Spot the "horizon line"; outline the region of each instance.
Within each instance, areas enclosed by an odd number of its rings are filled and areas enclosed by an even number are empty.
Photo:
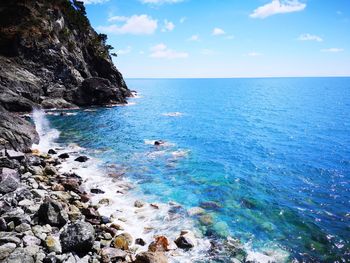
[[[350,78],[350,75],[332,75],[328,76],[263,76],[239,77],[184,77],[178,76],[180,77],[123,77],[126,79],[259,79],[278,78]]]

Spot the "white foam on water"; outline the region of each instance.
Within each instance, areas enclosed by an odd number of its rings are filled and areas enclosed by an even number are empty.
[[[169,213],[169,209],[176,207],[175,203],[166,204],[162,203],[155,204],[157,208],[146,202],[142,208],[138,208],[134,206],[135,201],[147,199],[134,184],[125,179],[108,177],[106,172],[101,168],[102,162],[93,158],[84,163],[75,162],[74,160],[80,154],[73,148],[69,151],[63,151],[69,153],[70,157],[58,167],[60,172],[73,172],[82,177],[84,182],[84,186],[88,191],[93,188],[97,188],[102,190],[106,193],[100,194],[92,194],[92,203],[96,205],[103,199],[110,199],[109,205],[101,205],[99,209],[100,214],[108,217],[112,216],[113,222],[123,227],[125,230],[118,233],[126,232],[132,235],[134,239],[141,238],[148,244],[143,247],[135,245],[136,253],[147,251],[149,244],[153,241],[155,236],[159,235],[163,235],[167,236],[169,240],[175,240],[179,235],[181,230],[188,229],[195,233],[198,240],[198,245],[192,250],[187,252],[180,249],[170,252],[169,261],[175,263],[200,261],[205,260],[206,254],[210,247],[210,241],[202,237],[200,232],[196,230],[195,224],[192,218],[179,213],[179,214]]]
[[[50,127],[50,123],[49,122],[45,115],[45,112],[41,110],[35,109],[34,109],[32,113],[32,117],[36,128],[36,130],[39,136],[39,142],[38,144],[34,144],[32,148],[37,149],[42,152],[46,152],[52,147],[53,147],[55,140],[58,139],[59,135],[59,131]]]
[[[174,117],[178,117],[183,116],[183,113],[179,112],[168,112],[170,113],[166,113],[162,114],[163,116]]]
[[[59,132],[51,128],[44,112],[39,110],[34,110],[32,116],[41,140],[38,145],[32,147],[42,151],[46,151],[51,148],[55,148],[60,153],[69,153],[70,157],[56,168],[61,172],[75,173],[83,179],[83,185],[88,192],[93,188],[97,188],[103,190],[104,194],[91,194],[92,197],[91,202],[96,205],[103,199],[111,200],[109,204],[101,204],[98,210],[102,216],[112,217],[112,222],[117,224],[125,229],[119,233],[126,232],[131,234],[134,239],[141,238],[148,244],[143,247],[134,244],[135,252],[139,253],[147,250],[149,244],[153,241],[155,236],[160,235],[166,235],[170,241],[176,240],[182,230],[186,229],[194,232],[198,242],[197,246],[189,251],[179,249],[169,252],[169,262],[175,263],[205,262],[210,261],[208,257],[208,252],[211,246],[209,239],[203,236],[195,224],[194,219],[183,213],[169,213],[169,209],[177,209],[179,205],[172,203],[158,203],[154,206],[147,202],[148,196],[143,195],[141,191],[135,184],[124,178],[123,179],[110,177],[105,169],[101,160],[90,157],[88,161],[84,163],[74,161],[74,159],[83,153],[85,149],[76,144],[70,144],[64,147],[55,143],[55,141],[59,136]],[[288,256],[285,251],[277,249],[272,249],[265,253],[257,252],[251,249],[249,244],[244,244],[248,254],[248,258],[254,262],[287,262]],[[189,150],[178,150],[170,153],[175,158],[187,157]],[[146,203],[141,209],[134,206],[135,200],[142,200]],[[167,153],[164,151],[155,151],[154,155]],[[145,144],[154,144],[154,141],[149,140],[145,140]]]

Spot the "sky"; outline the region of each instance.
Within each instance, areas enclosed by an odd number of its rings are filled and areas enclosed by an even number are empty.
[[[119,56],[113,59],[114,63],[126,78],[216,78],[247,77],[286,77],[309,76],[350,76],[350,0],[84,0],[90,22],[98,33],[104,33],[108,35],[107,43],[114,47],[113,51]]]

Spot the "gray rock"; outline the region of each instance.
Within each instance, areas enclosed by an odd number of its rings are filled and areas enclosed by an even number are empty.
[[[134,203],[134,206],[138,208],[140,208],[144,206],[145,204],[146,203],[140,200],[136,200]]]
[[[77,222],[67,226],[63,231],[60,236],[61,245],[62,245],[63,252],[75,252],[83,255],[88,253],[91,249],[94,243],[95,239],[95,231],[92,225],[88,223],[84,222]]]
[[[49,252],[61,253],[62,252],[62,248],[59,239],[53,236],[48,236],[45,241],[46,248],[47,248]]]
[[[67,223],[68,219],[68,215],[67,213],[59,202],[48,199],[41,205],[39,209],[37,215],[38,213],[39,222],[43,224],[48,224],[52,226],[61,227],[65,225]]]
[[[41,241],[41,240],[36,237],[32,235],[25,235],[22,240],[23,240],[24,247],[25,246],[27,246],[40,245]]]
[[[6,153],[9,159],[14,159],[20,161],[24,159],[25,157],[24,153],[13,150],[7,150]]]
[[[150,252],[144,252],[142,253],[141,253],[136,256],[136,260],[135,263],[167,263],[168,261],[166,257],[163,253],[159,252],[154,252],[156,253]]]
[[[4,194],[15,191],[18,188],[19,184],[19,175],[16,169],[3,168],[0,175],[0,193]]]
[[[123,260],[126,258],[127,254],[126,252],[120,249],[116,248],[108,247],[106,247],[101,250],[102,262],[113,262],[116,260]]]
[[[0,260],[2,260],[6,258],[15,250],[16,246],[16,244],[14,243],[7,243],[5,244],[0,246]]]
[[[23,223],[15,227],[15,229],[16,231],[21,233],[24,232],[31,230],[31,226],[30,225],[26,223]]]
[[[16,248],[10,255],[7,259],[6,263],[34,263],[34,259],[32,255],[26,254],[29,252],[22,248]]]
[[[34,126],[30,123],[14,114],[6,112],[0,110],[0,138],[3,138],[6,143],[6,149],[13,149],[17,151],[28,151],[34,142],[38,144],[39,138]]]

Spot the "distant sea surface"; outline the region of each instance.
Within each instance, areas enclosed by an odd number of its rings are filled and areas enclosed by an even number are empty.
[[[350,261],[350,78],[268,78],[261,79],[127,79],[128,87],[139,92],[139,98],[129,99],[130,107],[98,108],[95,112],[81,110],[74,116],[50,116],[51,125],[61,132],[59,142],[66,143],[74,142],[88,149],[107,164],[115,164],[124,169],[125,177],[137,183],[139,189],[149,201],[160,202],[174,201],[186,208],[202,206],[210,216],[196,224],[205,236],[218,240],[231,236],[249,244],[254,249],[261,250],[278,247],[290,254],[289,260],[327,262]],[[164,140],[168,144],[158,147],[152,146],[152,140]]]

